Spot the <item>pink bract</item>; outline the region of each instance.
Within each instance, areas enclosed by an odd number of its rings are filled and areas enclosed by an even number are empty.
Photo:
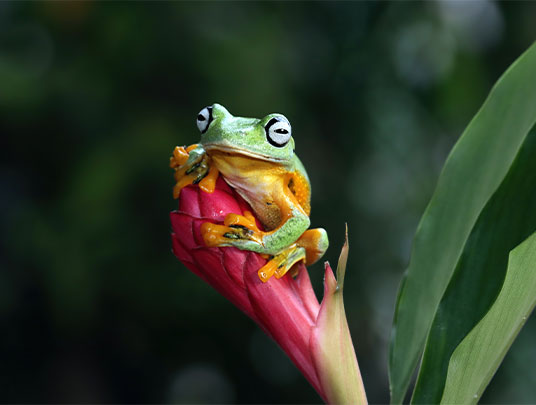
[[[307,270],[303,264],[299,264],[300,268],[297,278],[292,278],[289,273],[280,279],[273,277],[264,284],[259,278],[257,272],[267,261],[259,254],[231,247],[213,248],[206,247],[200,232],[201,224],[208,221],[221,224],[228,213],[243,214],[245,210],[252,211],[244,200],[219,177],[214,193],[207,193],[194,186],[188,186],[181,191],[178,210],[171,213],[173,252],[185,266],[208,283],[252,319],[271,337],[277,342],[324,400],[330,401],[330,387],[326,387],[326,379],[318,368],[322,362],[318,360],[322,338],[317,321],[321,307],[314,293]],[[331,268],[326,263],[326,278],[336,282]]]

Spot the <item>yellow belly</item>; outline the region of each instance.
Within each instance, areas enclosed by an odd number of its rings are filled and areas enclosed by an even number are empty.
[[[291,172],[283,165],[250,157],[224,152],[214,151],[210,153],[211,160],[228,183],[232,187],[248,202],[259,219],[268,230],[276,229],[282,222],[282,210],[289,207],[279,207],[274,201],[278,195],[286,194],[290,191],[296,199],[296,205],[300,206],[306,214],[310,215],[310,189],[307,180],[297,172]]]
[[[215,165],[230,186],[234,188],[250,205],[258,218],[268,230],[276,229],[281,221],[281,215],[279,207],[273,201],[274,193],[282,192],[286,170],[283,166],[274,163],[248,157],[221,152],[213,152],[210,154],[211,160],[211,164]]]

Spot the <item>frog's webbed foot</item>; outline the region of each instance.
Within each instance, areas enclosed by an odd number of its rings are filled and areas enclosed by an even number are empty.
[[[273,257],[258,271],[258,275],[261,281],[264,282],[268,281],[274,274],[277,279],[282,277],[299,261],[305,260],[306,252],[304,248],[299,246],[295,243],[294,243]],[[290,273],[294,276],[297,275]]]
[[[202,147],[198,147],[196,143],[185,148],[176,146],[170,159],[170,167],[175,169],[175,175],[176,185],[174,186],[173,193],[174,198],[178,198],[181,190],[185,187],[192,184],[198,184],[203,191],[211,193],[214,191],[216,182],[218,175],[218,171],[215,166],[210,166],[210,159]]]
[[[262,250],[263,237],[265,233],[258,228],[251,212],[245,210],[244,215],[234,214],[228,214],[224,220],[224,225],[220,225],[207,222],[202,224],[201,229],[201,233],[206,245],[210,247],[235,246],[242,249],[256,251]]]

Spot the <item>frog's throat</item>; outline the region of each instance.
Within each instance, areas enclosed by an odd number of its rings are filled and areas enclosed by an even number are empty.
[[[250,157],[256,159],[283,164],[287,163],[289,159],[275,158],[275,157],[253,152],[252,151],[234,146],[219,144],[211,143],[203,144],[203,147],[207,153],[214,151],[228,153],[234,155],[240,155]]]

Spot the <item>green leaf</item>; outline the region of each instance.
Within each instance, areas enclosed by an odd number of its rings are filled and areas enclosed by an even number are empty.
[[[502,289],[492,308],[456,349],[449,363],[447,379],[443,396],[440,402],[446,404],[473,403],[477,402],[518,333],[536,304],[536,233],[511,252],[505,281]]]
[[[449,155],[439,179],[437,187],[419,225],[415,238],[409,268],[400,288],[395,313],[389,360],[389,367],[392,403],[401,403],[418,362],[428,333],[440,301],[451,278],[470,233],[484,207],[503,180],[527,134],[536,121],[536,81],[534,77],[536,70],[536,45],[533,45],[508,69],[495,85],[485,103],[469,125]]]
[[[499,293],[505,279],[507,269],[509,252],[536,230],[536,133],[534,129],[527,138],[507,175],[499,188],[485,207],[470,235],[452,278],[441,301],[428,336],[422,363],[412,401],[416,403],[440,403],[447,374],[449,361],[455,349],[489,310]]]

